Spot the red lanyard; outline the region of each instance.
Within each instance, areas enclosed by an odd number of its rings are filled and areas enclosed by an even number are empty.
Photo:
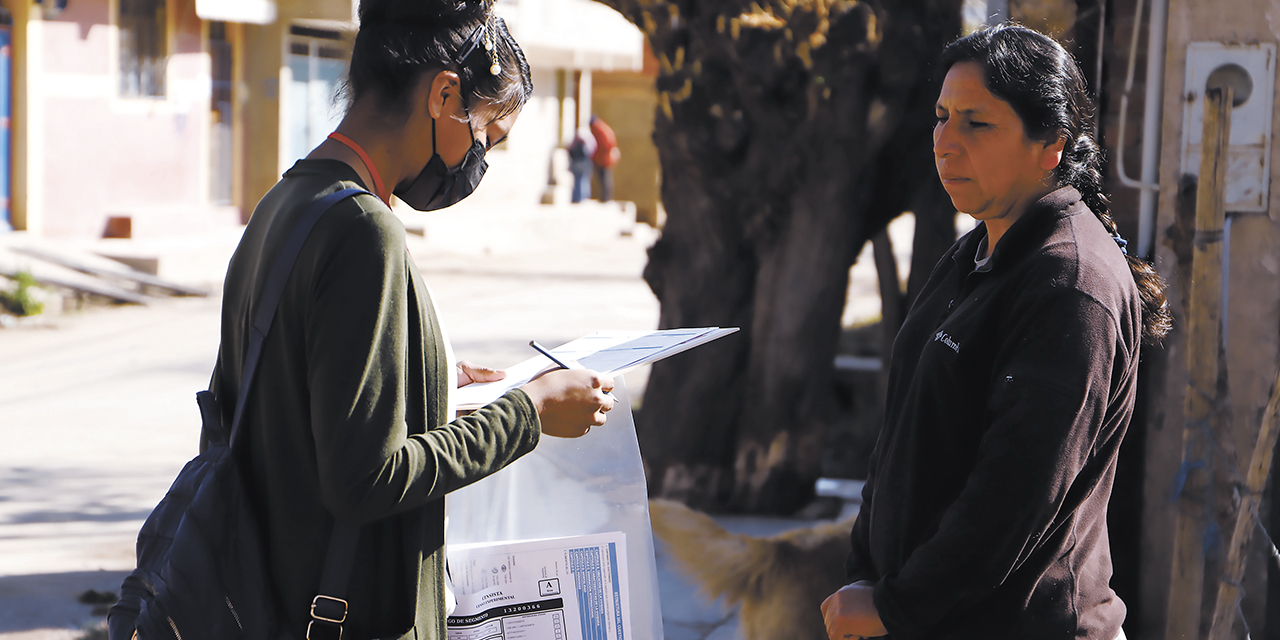
[[[374,183],[375,195],[386,202],[387,198],[382,195],[385,191],[385,186],[377,169],[369,156],[361,146],[353,140],[343,134],[335,131],[329,134],[328,138],[335,140],[345,145],[354,151],[361,160],[370,174]]]

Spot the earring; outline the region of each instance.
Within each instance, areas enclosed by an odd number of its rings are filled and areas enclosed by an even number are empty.
[[[492,36],[492,29],[485,29],[484,46],[489,55],[491,65],[489,70],[492,75],[496,76],[501,73],[501,67],[497,59],[494,42]]]

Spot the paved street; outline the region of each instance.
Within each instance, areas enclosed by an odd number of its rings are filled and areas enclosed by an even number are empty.
[[[0,551],[0,639],[70,640],[96,620],[91,607],[74,601],[86,589],[113,590],[134,562],[132,548],[137,530],[184,462],[194,455],[199,424],[193,393],[206,386],[218,343],[218,285],[238,234],[231,230],[195,238],[132,241],[134,250],[161,256],[161,275],[216,288],[209,298],[166,299],[148,307],[96,308],[55,317],[40,324],[0,330]],[[630,227],[615,207],[592,204],[576,208],[530,207],[481,212],[438,213],[406,216],[406,225],[426,235],[410,234],[410,249],[434,293],[459,357],[500,366],[529,358],[528,339],[554,346],[600,328],[645,329],[656,327],[658,305],[640,276],[654,231],[642,226],[625,236]],[[667,639],[674,640],[731,640],[738,636],[733,616],[699,598],[659,554]],[[729,519],[725,524],[735,530],[769,534],[795,523]],[[646,372],[627,376],[633,397],[640,397]],[[857,280],[874,295],[874,272]]]

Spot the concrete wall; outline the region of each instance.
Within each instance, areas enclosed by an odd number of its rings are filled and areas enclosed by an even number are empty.
[[[1189,231],[1186,217],[1195,205],[1179,197],[1187,48],[1188,42],[1273,43],[1280,39],[1280,6],[1270,0],[1233,0],[1229,3],[1194,0],[1169,0],[1169,14],[1157,232],[1157,267],[1169,282],[1169,298],[1177,320],[1173,334],[1165,342],[1165,371],[1153,400],[1151,426],[1147,435],[1143,562],[1143,613],[1146,638],[1162,638],[1171,576],[1175,511],[1170,499],[1182,456],[1183,404],[1186,383],[1185,304],[1188,278],[1178,262],[1189,257],[1190,245],[1169,240]],[[1276,373],[1280,344],[1280,191],[1275,180],[1280,150],[1272,144],[1269,212],[1227,214],[1231,219],[1227,241],[1230,253],[1225,285],[1228,305],[1224,315],[1226,330],[1226,361],[1230,399],[1229,433],[1219,434],[1213,462],[1222,465],[1218,474],[1220,488],[1226,478],[1243,476]],[[1280,637],[1280,612],[1266,613],[1268,560],[1255,534],[1255,548],[1248,561],[1243,608],[1254,637]],[[1229,529],[1218,538],[1206,541],[1210,553],[1223,553]],[[1280,123],[1280,114],[1272,114],[1271,129]]]
[[[170,53],[164,98],[127,98],[119,96],[115,4],[109,0],[78,0],[54,18],[42,15],[38,7],[15,1],[11,6],[15,16],[15,79],[14,211],[15,225],[46,236],[101,236],[108,215],[133,215],[135,233],[154,234],[205,227],[224,221],[227,212],[208,206],[210,61],[203,49],[203,23],[195,16],[193,0],[171,0],[168,7]]]

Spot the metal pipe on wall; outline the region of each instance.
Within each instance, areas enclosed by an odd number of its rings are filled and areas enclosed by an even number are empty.
[[[1167,0],[1152,0],[1149,24],[1141,168],[1141,182],[1152,186],[1141,189],[1139,207],[1138,256],[1148,260],[1152,258],[1155,230],[1156,207],[1158,198],[1159,146],[1161,132],[1167,20]]]
[[[1118,177],[1123,185],[1140,190],[1137,256],[1150,260],[1154,238],[1154,224],[1159,187],[1158,180],[1159,161],[1158,156],[1163,95],[1163,83],[1167,14],[1167,0],[1153,0],[1149,24],[1146,81],[1144,91],[1144,120],[1143,124],[1141,172],[1139,181],[1128,177],[1124,164],[1125,135],[1128,110],[1128,98],[1133,86],[1137,44],[1144,0],[1137,0],[1125,87],[1121,95],[1116,163]]]

